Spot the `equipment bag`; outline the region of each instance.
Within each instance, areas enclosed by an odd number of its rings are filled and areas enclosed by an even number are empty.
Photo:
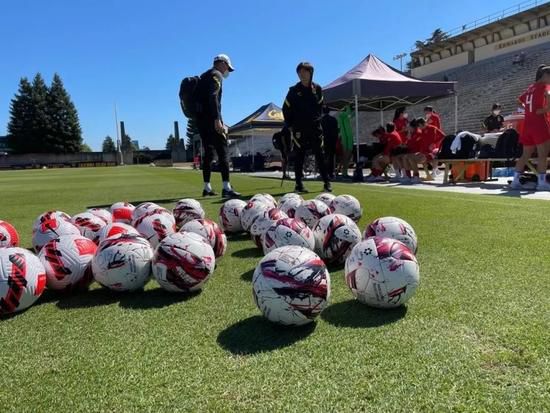
[[[197,94],[200,77],[198,76],[191,76],[183,79],[180,84],[179,93],[180,104],[183,112],[186,117],[190,119],[195,118],[197,114]]]
[[[523,149],[521,144],[519,142],[519,136],[518,132],[514,129],[508,129],[499,137],[495,146],[494,157],[512,160],[521,157]]]

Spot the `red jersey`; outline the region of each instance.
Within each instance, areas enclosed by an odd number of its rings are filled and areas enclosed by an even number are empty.
[[[408,137],[408,120],[405,118],[400,118],[402,117],[395,119],[393,123],[394,123],[396,131],[398,132],[404,144]]]
[[[536,114],[537,110],[545,108],[547,105],[547,101],[550,90],[550,85],[539,83],[533,83],[528,88],[519,98],[525,108],[524,134],[534,134],[549,135],[550,115],[549,113],[543,114]]]
[[[439,129],[441,129],[441,121],[440,117],[437,113],[433,112],[432,113],[429,119],[427,119],[427,125],[431,125]]]
[[[383,154],[387,156],[390,156],[392,150],[396,148],[398,146],[402,144],[402,140],[398,132],[394,131],[395,132],[387,133],[384,135],[385,143]]]
[[[418,128],[416,128],[411,134],[411,135],[407,143],[408,148],[411,153],[423,152],[422,141],[423,139],[422,130]]]
[[[446,135],[439,129],[431,125],[426,125],[424,129],[417,129],[413,134],[408,144],[410,151],[414,153],[419,152],[425,154],[431,153],[435,150],[439,149],[441,142]]]

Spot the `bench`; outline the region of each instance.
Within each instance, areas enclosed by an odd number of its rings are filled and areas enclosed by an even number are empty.
[[[453,163],[461,163],[462,165],[458,168],[458,172],[457,176],[453,176],[453,182],[464,180],[464,175],[466,170],[469,165],[477,163],[488,163],[489,172],[488,175],[488,180],[492,180],[492,163],[499,162],[511,162],[511,159],[499,158],[487,158],[483,159],[473,158],[467,159],[435,159],[439,162],[444,163],[445,166],[443,180],[444,185],[449,183],[449,176]],[[534,159],[530,159],[526,165],[530,171],[536,174],[537,172],[536,168],[533,164]]]

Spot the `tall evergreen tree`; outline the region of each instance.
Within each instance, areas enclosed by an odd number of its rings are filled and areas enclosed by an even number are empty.
[[[128,152],[134,150],[131,137],[127,134],[125,134],[122,136],[121,143],[121,150],[124,152]]]
[[[16,153],[22,153],[31,152],[32,146],[31,142],[32,138],[32,129],[34,114],[34,107],[32,99],[32,86],[27,78],[21,78],[20,81],[18,91],[10,103],[10,118],[7,129],[8,131],[8,143],[10,148]]]
[[[93,152],[92,148],[87,144],[85,142],[83,143],[82,143],[80,147],[79,152]]]
[[[171,134],[170,134],[166,142],[165,149],[171,151],[177,149],[178,141],[176,137]]]
[[[106,136],[104,140],[103,141],[102,148],[102,152],[106,153],[115,152],[116,152],[116,146],[113,140],[110,136]]]

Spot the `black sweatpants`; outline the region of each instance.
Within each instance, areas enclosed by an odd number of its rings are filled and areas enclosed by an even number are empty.
[[[305,157],[308,150],[312,151],[315,157],[317,166],[322,178],[325,183],[329,181],[324,157],[323,146],[323,135],[319,131],[307,134],[303,133],[295,134],[293,137],[292,147],[293,145],[294,159],[295,179],[297,185],[301,185],[303,177],[303,166]]]
[[[325,155],[326,164],[327,172],[328,176],[330,177],[334,176],[335,166],[336,145],[336,141],[334,140],[325,139],[324,151]]]
[[[221,173],[222,181],[229,181],[228,141],[225,136],[217,132],[214,127],[214,119],[197,119],[197,125],[201,139],[202,146],[204,151],[202,167],[203,171],[203,178],[204,182],[210,182],[211,176],[211,166],[214,156],[214,151],[216,152]]]

